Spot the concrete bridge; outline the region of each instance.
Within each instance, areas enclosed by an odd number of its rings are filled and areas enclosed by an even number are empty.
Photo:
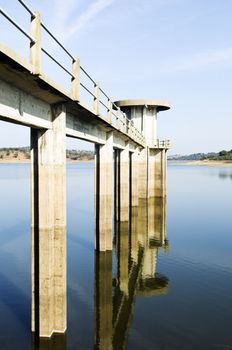
[[[95,250],[94,275],[94,332],[93,349],[98,350],[111,350],[126,349],[127,342],[136,303],[137,299],[143,297],[158,297],[167,294],[169,290],[169,280],[164,274],[157,273],[158,265],[158,256],[161,249],[166,252],[169,248],[169,244],[166,238],[166,201],[165,197],[160,197],[148,202],[141,201],[139,205],[132,208],[129,222],[117,222],[115,225],[114,235],[115,253],[115,272],[112,265],[112,251],[99,252]],[[46,338],[34,339],[32,349],[37,350],[57,349],[62,350],[67,350],[67,339],[66,334],[56,334],[51,338]]]
[[[26,31],[1,8],[0,13],[2,26],[3,19],[8,21],[29,40],[28,51],[29,60],[25,60],[10,48],[0,43],[0,119],[6,121],[27,126],[31,128],[31,198],[32,248],[32,331],[42,337],[50,337],[54,332],[65,333],[67,320],[66,313],[66,136],[86,140],[95,144],[95,249],[102,252],[112,250],[113,208],[115,220],[122,224],[128,222],[132,208],[139,206],[140,201],[151,201],[156,197],[166,197],[166,152],[169,147],[169,141],[161,141],[157,139],[157,113],[170,108],[168,103],[156,100],[125,100],[113,102],[94,79],[82,67],[79,59],[70,54],[41,21],[39,12],[34,12],[21,0],[16,0],[21,4],[29,18],[31,29],[30,34]],[[70,85],[68,90],[53,81],[42,72],[42,54],[50,59],[70,77]],[[43,45],[41,38],[41,31],[45,31],[70,59],[70,68],[66,66],[49,52]],[[87,105],[82,98],[86,92],[92,101]]]

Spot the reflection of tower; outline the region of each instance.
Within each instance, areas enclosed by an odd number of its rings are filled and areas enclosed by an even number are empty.
[[[165,247],[167,243],[166,238],[166,197],[159,197],[157,198],[150,198],[147,203],[147,243],[145,247],[144,246],[143,262],[141,270],[141,277],[137,294],[145,296],[152,296],[167,293],[168,289],[168,279],[164,276],[156,273],[157,267],[158,253],[160,247]]]
[[[136,296],[142,297],[155,296],[168,293],[168,279],[160,274],[156,273],[158,253],[160,248],[165,246],[166,242],[165,219],[165,209],[166,203],[165,198],[152,199],[148,201],[142,200],[137,207],[133,207],[131,211],[131,218],[129,223],[116,223],[115,228],[115,250],[116,254],[115,269],[115,277],[113,280],[112,267],[112,252],[105,252],[95,253],[95,349],[100,350],[110,349],[117,350],[126,348],[126,342],[136,300]]]
[[[122,222],[118,224],[118,235],[116,248],[117,250],[117,278],[120,290],[127,295],[128,293],[128,288],[129,266],[129,257],[130,253],[129,248],[130,248],[129,239],[129,223],[127,222]]]

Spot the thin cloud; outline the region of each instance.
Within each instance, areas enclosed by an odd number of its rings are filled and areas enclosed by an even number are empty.
[[[77,4],[77,1],[75,0],[65,0],[67,1],[61,0],[55,0],[55,4],[54,2],[55,8],[55,15],[56,23],[61,23],[62,25],[63,26],[67,21],[74,8]]]
[[[160,69],[163,72],[171,73],[193,71],[200,69],[210,68],[215,66],[220,67],[227,65],[232,63],[231,58],[232,60],[232,47],[219,50],[213,50],[201,53],[199,53],[179,58],[180,59],[172,59],[172,62],[169,62],[161,66]]]
[[[90,4],[84,12],[75,18],[75,23],[69,18],[73,15],[74,9],[77,14],[76,5],[78,1],[72,0],[65,0],[67,1],[60,0],[55,1],[56,12],[55,10],[56,16],[56,23],[59,23],[59,31],[64,41],[70,38],[75,34],[76,35],[94,19],[98,14],[111,5],[116,0],[97,0]]]

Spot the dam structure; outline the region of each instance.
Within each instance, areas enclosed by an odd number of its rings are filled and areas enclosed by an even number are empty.
[[[67,327],[66,242],[66,136],[95,143],[95,250],[102,252],[113,251],[113,219],[122,225],[129,221],[133,208],[139,207],[140,203],[151,203],[156,198],[166,198],[166,153],[170,146],[169,140],[162,141],[157,138],[157,113],[171,108],[167,102],[147,99],[113,101],[81,65],[79,58],[74,57],[55,37],[43,23],[38,12],[34,12],[21,0],[15,0],[24,10],[31,28],[29,33],[4,10],[0,8],[1,26],[7,21],[28,40],[28,59],[23,58],[10,47],[0,42],[0,120],[23,125],[29,127],[31,131],[31,185],[32,297],[32,331],[41,337],[49,337],[54,333],[64,333]],[[45,56],[70,78],[69,88],[65,88],[43,73],[42,57]],[[44,32],[59,46],[70,61],[70,66],[66,65],[43,45],[42,39]],[[152,216],[152,205],[147,205],[148,215]],[[85,102],[86,93],[90,104]]]

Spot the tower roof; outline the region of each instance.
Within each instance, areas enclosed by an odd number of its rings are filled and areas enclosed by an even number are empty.
[[[169,102],[161,100],[149,99],[128,99],[124,100],[120,100],[115,102],[116,105],[121,108],[126,107],[143,106],[154,107],[158,110],[156,111],[164,111],[170,109],[170,105]]]

